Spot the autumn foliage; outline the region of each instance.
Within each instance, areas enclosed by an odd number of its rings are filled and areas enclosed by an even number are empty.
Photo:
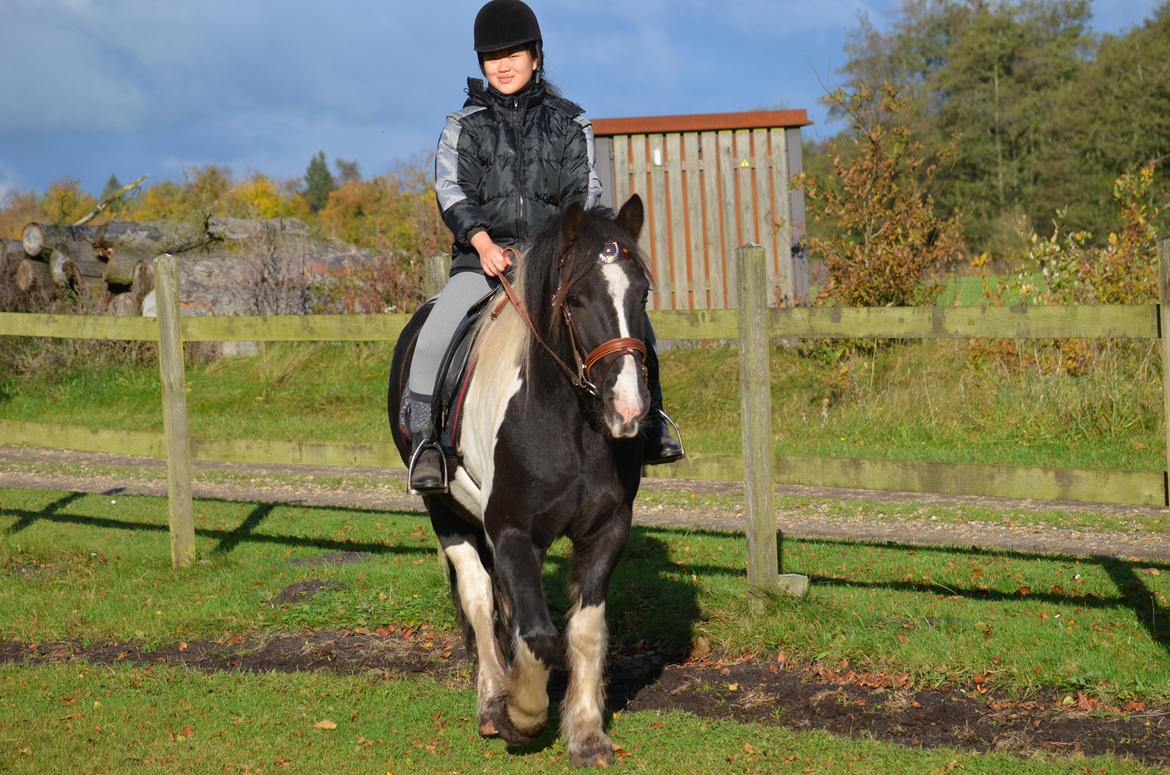
[[[421,160],[385,175],[363,180],[349,163],[341,185],[329,191],[322,207],[312,208],[309,189],[303,180],[278,181],[260,173],[236,180],[228,168],[210,165],[189,170],[184,181],[160,181],[134,194],[118,208],[116,218],[141,221],[202,221],[215,216],[264,219],[288,217],[304,220],[320,237],[339,240],[367,250],[375,260],[350,280],[327,289],[318,304],[324,309],[411,309],[421,300],[425,258],[448,248],[449,234],[439,217],[426,162]],[[13,192],[0,203],[0,239],[19,239],[23,227],[30,222],[70,224],[92,211],[98,200],[84,191],[77,180],[63,177],[43,193]],[[115,216],[105,213],[92,223],[96,225]]]
[[[809,175],[802,180],[811,211],[828,224],[827,235],[810,238],[810,250],[824,259],[828,278],[819,299],[847,306],[905,306],[929,303],[937,292],[937,273],[959,257],[962,245],[957,219],[936,216],[933,198],[927,193],[936,168],[923,162],[920,145],[912,139],[908,129],[896,120],[902,105],[895,90],[887,85],[878,93],[864,86],[851,93],[840,90],[828,96],[827,101],[848,116],[851,126],[844,148],[831,143],[829,153],[834,175],[825,180]]]

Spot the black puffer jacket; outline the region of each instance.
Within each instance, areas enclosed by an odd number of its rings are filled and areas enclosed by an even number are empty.
[[[502,247],[527,248],[527,240],[574,200],[590,209],[600,199],[601,185],[594,169],[594,139],[592,129],[581,108],[568,100],[546,93],[541,85],[533,83],[516,95],[503,95],[476,79],[468,79],[468,98],[462,110],[449,115],[437,148],[435,186],[442,217],[453,234],[452,271],[480,270],[479,258],[469,239],[483,229]]]

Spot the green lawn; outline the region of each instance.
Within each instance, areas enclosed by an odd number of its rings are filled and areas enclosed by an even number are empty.
[[[1027,342],[973,350],[965,341],[892,344],[866,351],[820,340],[773,351],[772,369],[775,452],[783,454],[1158,471],[1165,467],[1159,358],[1156,343],[1104,345],[1076,355],[1081,371],[1072,374],[1055,366],[1068,355]],[[273,344],[259,356],[188,365],[190,427],[194,437],[373,442],[386,440],[385,377],[391,350],[388,345]],[[9,377],[0,396],[0,419],[134,430],[162,430],[157,366],[69,361],[59,369]],[[671,349],[662,359],[667,408],[682,425],[689,449],[697,454],[738,452],[741,445],[737,354],[731,347],[706,345]]]
[[[146,771],[150,772],[461,773],[570,772],[564,747],[559,743],[521,754],[510,754],[501,741],[482,741],[475,733],[475,702],[472,692],[426,679],[390,680],[310,674],[282,675],[205,674],[168,668],[95,668],[72,666],[0,667],[0,767],[10,773]],[[774,727],[703,720],[681,713],[620,713],[610,723],[609,733],[620,747],[618,767],[621,771],[653,773],[892,773],[1010,772],[1031,775],[1054,773],[1141,773],[1155,770],[1111,758],[1065,760],[974,754],[945,749],[917,750],[865,739],[840,738],[821,732],[796,732]]]
[[[702,531],[637,528],[615,579],[607,614],[615,642],[645,641],[684,654],[701,635],[725,656],[785,654],[790,665],[848,666],[860,672],[908,674],[917,687],[989,685],[999,696],[1027,699],[1042,691],[1085,692],[1110,704],[1139,699],[1161,708],[1170,702],[1170,564],[1035,556],[969,549],[932,549],[823,540],[785,542],[785,567],[814,577],[808,599],[773,601],[759,614],[746,603],[743,537]],[[426,518],[413,514],[206,501],[196,502],[199,562],[187,572],[170,570],[164,499],[0,489],[0,638],[30,643],[67,639],[90,643],[135,641],[146,646],[271,632],[406,625],[448,632],[454,622]],[[205,675],[188,669],[66,665],[0,667],[0,770],[113,772],[144,765],[163,771],[257,771],[370,772],[559,771],[566,768],[563,744],[553,743],[520,757],[474,735],[474,695],[467,683],[318,675]],[[686,760],[691,772],[954,772],[1139,772],[1143,769],[1119,760],[1032,760],[940,750],[913,750],[886,743],[699,719],[680,714],[622,713],[610,729],[625,753],[620,766],[652,773]],[[557,544],[545,571],[551,606],[558,621],[568,608],[566,550]],[[272,606],[267,601],[292,583],[312,579],[345,584],[302,605]],[[370,559],[354,565],[298,565],[289,560],[341,550],[368,553]],[[335,731],[313,728],[322,719],[337,723]]]
[[[843,660],[872,671],[910,674],[920,685],[961,682],[986,674],[1001,691],[1023,698],[1043,686],[1092,691],[1109,699],[1170,700],[1170,628],[1167,621],[1170,564],[1032,556],[996,551],[908,547],[820,540],[786,540],[785,569],[813,577],[813,591],[805,601],[778,600],[762,616],[751,613],[745,594],[743,537],[699,531],[636,528],[612,588],[609,615],[614,639],[622,643],[646,640],[684,654],[699,635],[729,654],[773,654],[781,650],[798,661],[837,664]],[[154,644],[243,633],[306,628],[378,627],[388,623],[449,629],[453,620],[427,519],[418,515],[206,501],[196,502],[199,563],[180,574],[170,570],[164,499],[0,489],[0,635],[25,641],[75,639],[91,642],[132,639]],[[274,607],[265,603],[286,586],[309,579],[342,582],[346,589],[318,596],[302,606]],[[566,544],[556,544],[545,567],[551,605],[558,618],[568,609]],[[291,558],[336,551],[368,552],[372,559],[356,565],[293,565]]]

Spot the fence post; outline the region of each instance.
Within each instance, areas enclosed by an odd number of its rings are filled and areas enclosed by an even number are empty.
[[[1158,247],[1159,251],[1159,332],[1161,339],[1162,373],[1162,382],[1164,405],[1163,418],[1166,448],[1166,472],[1163,477],[1165,494],[1165,505],[1170,506],[1170,238],[1160,240]]]
[[[451,258],[449,254],[441,252],[427,258],[425,266],[424,291],[428,299],[435,297],[441,292],[449,277]]]
[[[184,366],[184,356],[180,325],[179,280],[177,259],[169,253],[155,258],[155,278],[159,334],[159,353],[163,400],[164,429],[167,451],[168,496],[172,562],[174,569],[192,565],[196,558],[193,513],[191,463]]]
[[[748,579],[750,590],[755,594],[781,592],[801,596],[807,592],[808,577],[792,574],[779,575],[780,542],[773,506],[774,492],[768,322],[768,290],[765,250],[758,245],[748,244],[737,249],[736,256],[742,425],[748,549]]]

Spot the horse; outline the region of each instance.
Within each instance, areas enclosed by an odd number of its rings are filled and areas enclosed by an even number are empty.
[[[565,647],[569,680],[561,711],[561,730],[574,766],[606,766],[614,762],[613,745],[604,730],[604,669],[607,647],[605,604],[611,577],[627,542],[641,474],[642,444],[638,429],[650,406],[645,361],[645,309],[651,275],[636,246],[644,221],[643,201],[635,194],[615,214],[570,204],[515,266],[516,285],[502,281],[509,303],[502,300],[483,319],[476,336],[457,446],[461,458],[450,474],[448,493],[423,497],[444,558],[455,611],[476,666],[477,716],[480,735],[501,737],[512,746],[529,744],[548,725],[548,675],[561,661],[561,641],[546,602],[541,570],[549,546],[562,535],[571,541],[573,556]],[[425,306],[406,326],[396,346],[391,367],[387,405],[394,442],[406,463],[412,447],[401,412],[413,344],[427,312]]]

